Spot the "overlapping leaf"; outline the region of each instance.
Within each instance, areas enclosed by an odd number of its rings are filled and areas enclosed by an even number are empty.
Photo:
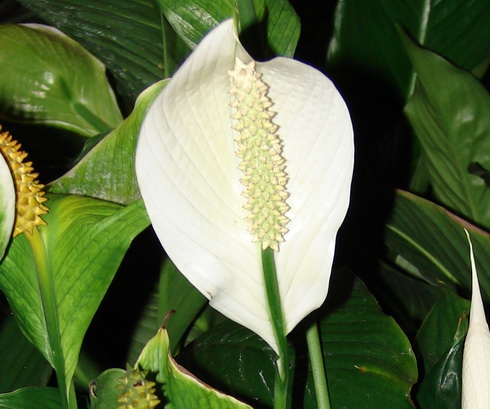
[[[25,337],[20,330],[14,318],[10,315],[2,323],[0,327],[0,372],[2,376],[0,379],[0,393],[9,392],[19,388],[36,385],[41,386],[47,385],[52,373],[52,368],[40,353]]]
[[[470,74],[452,65],[442,58],[418,47],[403,35],[402,40],[418,77],[417,86],[405,109],[405,111],[422,146],[430,176],[430,181],[437,199],[444,205],[480,225],[490,228],[490,190],[485,176],[490,169],[490,96],[481,83]]]
[[[469,291],[470,286],[471,268],[468,255],[468,243],[462,227],[470,229],[475,255],[480,273],[480,281],[483,297],[490,300],[490,278],[485,267],[490,265],[490,238],[488,233],[478,229],[433,203],[407,192],[399,191],[396,196],[392,214],[386,225],[386,243],[389,249],[409,262],[414,268],[407,271],[420,277],[434,285],[448,285],[454,287],[462,287]]]
[[[323,344],[332,407],[357,407],[378,409],[380,407],[413,408],[409,396],[411,387],[417,377],[415,358],[408,340],[392,318],[383,314],[373,297],[359,280],[349,283],[347,271],[341,281],[333,280],[332,285],[336,295],[330,302],[333,307],[321,322],[321,336]],[[274,368],[275,357],[265,343],[248,331],[230,323],[224,323],[199,338],[184,351],[185,365],[194,362],[198,369],[198,376],[207,376],[218,386],[235,395],[247,397],[264,405],[272,405]],[[297,394],[293,399],[305,399],[303,408],[317,408],[311,378],[306,379],[301,375],[297,380]],[[307,373],[306,356],[299,356],[296,360],[296,372]],[[296,402],[296,407],[302,403]]]
[[[105,67],[77,43],[60,32],[50,27],[37,25],[27,26],[4,25],[0,27],[0,60],[3,74],[0,78],[0,117],[15,121],[48,125],[68,130],[89,137],[109,130],[116,126],[122,119],[116,100],[105,74]]]
[[[102,2],[95,0],[20,0],[22,4],[35,12],[42,18],[82,44],[88,50],[105,64],[117,80],[117,89],[121,95],[133,101],[143,89],[164,77],[164,69],[161,22],[159,13],[153,0],[107,0]]]
[[[461,368],[464,337],[466,333],[468,325],[467,317],[469,309],[469,302],[450,292],[444,292],[434,305],[424,322],[417,336],[416,340],[421,356],[425,375],[417,395],[417,399],[420,403],[422,408],[459,409],[461,404]]]
[[[149,224],[141,201],[127,207],[83,197],[75,196],[51,195],[49,201],[50,212],[45,218],[48,224],[40,231],[43,244],[38,249],[38,258],[34,258],[28,241],[24,235],[18,236],[13,242],[7,256],[0,267],[0,286],[10,300],[10,305],[24,333],[65,380],[69,384],[75,370],[82,341],[89,324],[103,297],[133,237]],[[39,254],[44,260],[44,266],[39,266]]]
[[[391,1],[379,0],[367,2],[360,0],[340,0],[337,7],[334,32],[329,51],[329,61],[333,66],[354,67],[382,82],[388,83],[392,90],[396,90],[396,94],[404,99],[411,93],[414,78],[413,72],[401,47],[396,29],[397,24],[404,28],[420,43],[432,50],[443,55],[456,64],[468,70],[472,70],[488,59],[488,47],[490,43],[490,3],[485,0],[445,0],[430,2],[423,0],[395,0]]]
[[[0,395],[0,407],[3,409],[31,409],[35,407],[37,409],[58,409],[61,407],[61,403],[58,390],[54,388],[34,387],[30,388],[23,388],[10,393]]]
[[[233,2],[229,0],[169,0],[158,0],[164,14],[171,25],[189,47],[193,49],[203,36],[222,21],[235,15],[235,10]],[[293,56],[299,38],[300,28],[299,20],[289,2],[285,0],[253,0],[257,21],[266,26],[264,42],[259,47],[263,53],[267,48],[275,54],[289,57]]]
[[[136,146],[137,138],[141,123],[149,106],[167,82],[164,80],[153,85],[143,92],[138,98],[133,112],[119,126],[106,136],[95,146],[67,173],[49,185],[50,192],[59,193],[69,193],[83,195],[101,199],[121,204],[130,204],[140,197],[134,170],[134,153]]]

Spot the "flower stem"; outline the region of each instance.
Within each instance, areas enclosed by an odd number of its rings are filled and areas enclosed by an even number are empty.
[[[330,409],[330,401],[326,376],[326,372],[323,357],[322,348],[319,335],[317,322],[313,320],[313,322],[306,332],[306,337],[309,353],[313,377],[318,409]]]
[[[64,370],[65,364],[61,341],[61,334],[59,325],[58,312],[54,288],[53,278],[49,271],[48,262],[43,240],[37,228],[35,226],[32,234],[25,234],[30,244],[32,251],[37,271],[39,289],[41,300],[44,310],[44,315],[49,342],[51,359],[50,360],[55,370],[61,397],[62,404],[64,409],[76,409],[77,407],[73,382],[68,385]]]
[[[288,366],[289,362],[288,355],[288,349],[286,335],[286,329],[284,316],[276,273],[274,257],[274,251],[269,248],[262,251],[262,264],[269,311],[274,333],[279,351],[279,356],[276,362],[276,373],[274,389],[274,409],[283,409],[287,408],[288,385],[289,381]]]

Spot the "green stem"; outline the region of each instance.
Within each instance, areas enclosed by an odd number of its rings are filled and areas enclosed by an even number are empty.
[[[287,408],[288,385],[289,381],[288,370],[289,359],[288,358],[288,351],[286,335],[286,327],[275,266],[274,253],[272,249],[268,248],[262,251],[262,264],[269,311],[274,333],[279,351],[279,356],[276,362],[276,373],[274,389],[274,409],[283,409]]]
[[[30,244],[33,254],[35,264],[37,269],[37,273],[39,289],[46,322],[46,326],[51,350],[51,362],[55,370],[62,401],[63,408],[68,409],[76,409],[77,407],[73,382],[68,386],[64,371],[65,367],[64,355],[62,348],[55,293],[53,280],[49,270],[47,258],[43,240],[37,228],[35,227],[32,235],[27,233],[25,234]]]
[[[330,409],[330,403],[327,380],[326,377],[326,370],[324,364],[321,342],[320,340],[317,323],[314,321],[307,331],[306,336],[310,359],[313,377],[318,409]]]

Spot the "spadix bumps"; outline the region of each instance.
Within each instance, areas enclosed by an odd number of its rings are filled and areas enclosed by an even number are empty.
[[[251,223],[250,231],[253,236],[253,242],[260,242],[263,249],[270,247],[278,252],[280,242],[284,241],[283,236],[287,231],[286,225],[289,220],[285,215],[289,208],[285,201],[288,196],[286,188],[287,176],[285,172],[285,161],[282,157],[282,143],[277,133],[279,127],[273,123],[275,113],[269,109],[273,105],[267,95],[268,89],[267,85],[260,79],[261,75],[255,71],[255,61],[245,64],[238,57],[233,71],[229,71],[231,85],[230,92],[233,98],[230,106],[235,109],[231,116],[236,122],[233,127],[238,133],[235,139],[237,146],[236,154],[240,161],[238,168],[245,174],[239,181],[246,187],[242,194],[248,200],[244,208],[250,212],[246,219]]]
[[[211,305],[229,318],[256,332],[277,351],[276,341],[270,319],[262,269],[261,250],[267,247],[273,248],[279,290],[287,332],[291,331],[304,317],[323,303],[327,294],[337,231],[347,211],[353,165],[353,138],[350,117],[344,102],[330,80],[318,71],[297,61],[280,57],[264,63],[254,61],[240,43],[230,20],[222,23],[206,36],[156,99],[148,112],[142,125],[136,155],[136,170],[141,193],[154,228],[166,252],[180,270],[210,301]]]

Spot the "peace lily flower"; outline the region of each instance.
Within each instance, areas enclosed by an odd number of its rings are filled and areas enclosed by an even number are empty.
[[[209,299],[212,306],[226,316],[257,333],[277,351],[264,284],[261,255],[262,249],[272,248],[287,334],[307,315],[322,304],[327,295],[337,232],[348,206],[353,165],[353,134],[349,114],[343,99],[330,80],[314,68],[294,60],[280,57],[264,63],[254,61],[239,42],[231,20],[227,20],[210,32],[181,67],[151,106],[142,125],[136,155],[136,171],[142,196],[154,228],[166,252],[183,274]]]
[[[482,300],[479,285],[472,244],[468,233],[465,229],[467,235],[470,247],[470,256],[472,271],[472,289],[471,308],[469,320],[469,326],[464,345],[462,376],[462,409],[486,409],[490,408],[490,332],[486,319]]]

